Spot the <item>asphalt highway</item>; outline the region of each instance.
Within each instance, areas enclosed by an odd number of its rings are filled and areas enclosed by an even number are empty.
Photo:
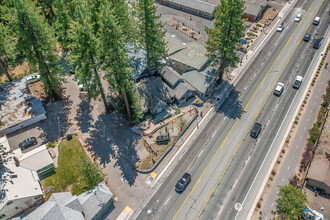
[[[315,0],[302,3],[293,8],[284,21],[286,27],[282,33],[275,33],[264,46],[252,65],[243,75],[227,99],[214,113],[210,114],[210,118],[206,126],[200,129],[187,151],[178,160],[152,197],[136,218],[137,219],[245,219],[253,201],[253,196],[245,196],[253,191],[250,186],[256,183],[253,178],[260,172],[266,174],[265,170],[259,171],[259,167],[268,165],[264,158],[274,156],[284,134],[285,128],[289,126],[288,120],[289,109],[298,103],[298,98],[307,87],[307,79],[298,91],[292,88],[293,80],[297,74],[304,76],[313,57],[317,51],[311,47],[312,39],[309,43],[301,42],[302,37],[307,30],[318,38],[324,34],[328,23],[328,15],[323,22],[323,15],[319,26],[309,26],[318,12],[322,16],[328,3]],[[174,191],[175,184],[186,170],[192,174],[192,180],[183,193],[179,194]],[[251,138],[248,134],[255,120],[263,125],[261,133],[257,139]],[[278,80],[284,84],[285,88],[281,97],[277,97],[271,94]],[[303,19],[298,23],[292,22],[297,13],[303,13]]]

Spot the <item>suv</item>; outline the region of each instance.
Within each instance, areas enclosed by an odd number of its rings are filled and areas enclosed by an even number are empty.
[[[35,145],[38,143],[37,140],[37,138],[35,137],[32,137],[28,138],[19,144],[19,148],[21,148],[23,150],[30,146]]]
[[[284,23],[282,23],[278,26],[277,31],[278,32],[282,32],[284,29]]]
[[[314,25],[318,25],[320,22],[320,17],[316,17],[313,22]]]
[[[309,41],[311,38],[311,34],[310,33],[306,33],[304,36],[303,41],[308,42],[309,42]]]
[[[279,82],[278,84],[277,82],[277,84],[274,91],[274,95],[280,96],[282,93],[284,89],[284,84]]]
[[[254,138],[258,137],[259,134],[261,130],[262,126],[260,123],[255,123],[250,133],[250,136]]]
[[[296,22],[300,22],[302,16],[303,15],[299,14],[295,17],[294,21]]]
[[[185,174],[184,172],[184,174],[178,182],[175,187],[175,190],[178,192],[183,192],[186,187],[190,182],[191,180],[191,176],[190,174],[186,172]]]
[[[320,49],[318,48],[322,45],[321,44],[322,39],[315,39],[313,44],[313,48],[316,49]]]
[[[302,76],[296,76],[295,80],[293,84],[293,88],[298,89],[299,89],[300,86],[302,82],[303,78]]]

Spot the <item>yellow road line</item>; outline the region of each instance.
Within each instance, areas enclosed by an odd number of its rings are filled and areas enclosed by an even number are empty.
[[[174,220],[177,216],[190,196],[194,191],[195,190],[204,174],[209,167],[212,162],[219,151],[227,141],[228,137],[236,125],[240,117],[235,121],[235,122],[222,143],[215,153],[205,169],[204,170],[192,189],[175,215],[172,220]],[[207,202],[218,184],[222,178],[224,174],[228,168],[235,155],[246,136],[257,116],[260,112],[270,95],[278,80],[282,74],[284,70],[283,70],[281,74],[280,74],[272,88],[271,92],[268,95],[262,106],[258,111],[258,112],[254,118],[253,122],[250,125],[248,130],[245,134],[244,137],[241,142],[235,150],[235,151],[221,176],[218,181],[216,185],[208,196],[207,199],[204,204],[196,219],[198,219]],[[273,66],[277,61],[279,57],[282,53],[287,44],[291,39],[292,35],[296,32],[297,27],[302,23],[300,22],[282,49],[280,53],[276,59],[273,63],[269,70],[264,77],[261,83],[260,83],[250,99],[241,114],[246,110],[253,97],[254,97],[257,91],[263,83],[268,75]],[[303,16],[302,20],[303,22],[303,20],[313,4],[314,4],[315,0],[312,3],[305,15]],[[284,69],[285,69],[287,65],[293,54],[295,53],[293,53],[290,58],[287,62]],[[300,43],[302,38],[301,38],[297,46],[294,51],[295,52],[296,49]],[[310,23],[307,28],[308,29],[311,23]],[[322,5],[324,1],[325,0],[323,0]]]

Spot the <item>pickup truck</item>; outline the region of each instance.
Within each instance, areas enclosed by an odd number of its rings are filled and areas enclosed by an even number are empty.
[[[302,76],[296,76],[295,80],[293,84],[293,88],[298,89],[299,89],[300,86],[302,82],[303,78]]]

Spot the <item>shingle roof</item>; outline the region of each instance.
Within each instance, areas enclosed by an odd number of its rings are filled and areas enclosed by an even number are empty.
[[[170,67],[166,66],[162,69],[161,73],[162,77],[171,85],[168,86],[171,86],[173,88],[176,84],[181,78],[180,74],[178,73],[173,69]]]
[[[31,170],[37,171],[47,166],[48,165],[53,163],[53,161],[46,147],[46,145],[43,145],[39,147],[28,152],[24,154],[18,158],[20,162],[20,166],[24,167]]]
[[[186,65],[194,68],[198,70],[202,68],[206,63],[209,59],[205,56],[206,50],[206,49],[203,45],[193,42],[187,44],[187,48],[184,49],[170,56],[171,59],[178,62],[182,63]]]
[[[245,3],[245,7],[244,13],[255,16],[258,16],[261,10],[263,10],[263,7],[267,6],[267,0],[246,0]]]
[[[202,93],[205,93],[210,84],[211,84],[216,77],[216,74],[214,73],[208,72],[208,73],[196,71],[197,70],[192,70],[194,71],[187,72],[182,75],[185,80],[198,91]]]
[[[165,38],[165,42],[167,42],[167,47],[168,51],[167,52],[168,55],[171,55],[187,47],[185,44],[174,35],[170,35],[170,34],[166,32]]]

